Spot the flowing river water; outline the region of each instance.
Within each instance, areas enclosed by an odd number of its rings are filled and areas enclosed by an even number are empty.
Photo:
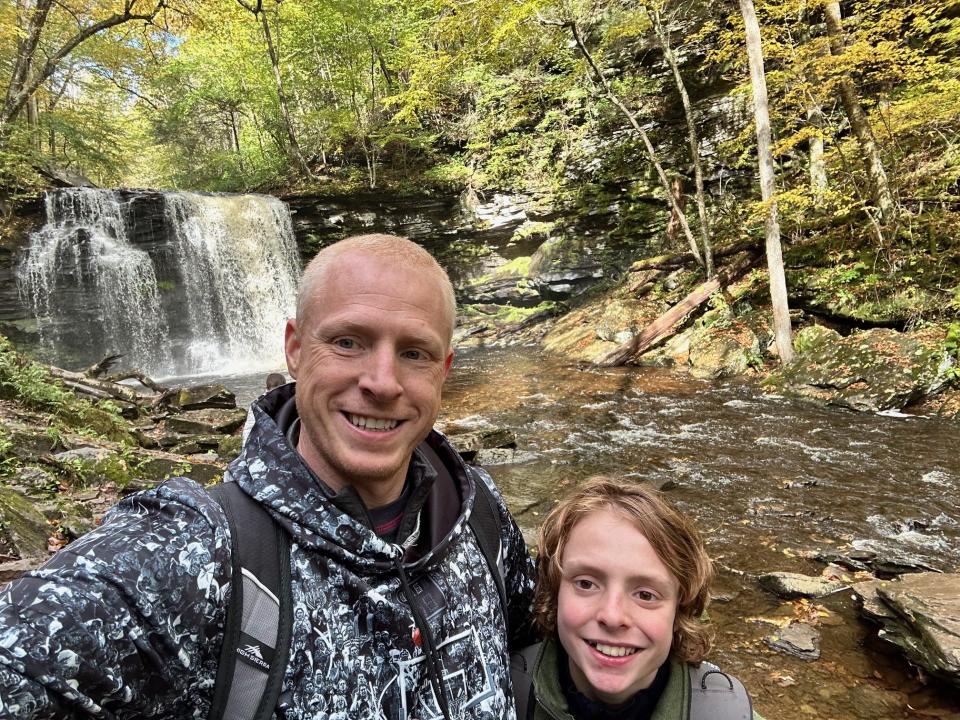
[[[528,535],[533,533],[550,503],[578,481],[596,473],[619,473],[664,485],[668,499],[696,518],[719,569],[710,614],[717,631],[714,660],[741,677],[753,694],[759,711],[767,718],[867,719],[913,717],[904,710],[909,704],[929,715],[960,717],[958,694],[944,686],[922,690],[905,662],[872,636],[848,590],[816,602],[829,614],[821,618],[822,657],[811,663],[776,653],[761,641],[776,628],[767,621],[806,611],[802,605],[781,601],[757,587],[756,574],[782,570],[818,575],[824,565],[809,558],[813,551],[875,550],[882,556],[923,563],[942,571],[960,570],[960,461],[960,425],[930,418],[877,416],[825,409],[764,394],[744,384],[719,385],[663,370],[582,368],[531,348],[461,349],[445,390],[443,418],[466,427],[498,426],[515,430],[519,450],[531,453],[528,462],[488,467]]]
[[[713,660],[744,680],[766,720],[782,718],[853,720],[911,717],[960,718],[960,694],[944,685],[923,686],[904,660],[875,637],[848,590],[808,604],[782,601],[760,589],[755,578],[762,572],[787,571],[818,575],[825,566],[810,557],[817,552],[873,551],[889,559],[923,564],[942,571],[960,571],[960,462],[960,424],[930,418],[878,416],[824,408],[765,394],[750,385],[709,383],[661,369],[581,367],[531,347],[459,349],[445,391],[441,422],[467,430],[498,426],[513,430],[525,461],[488,466],[529,539],[553,501],[580,480],[597,473],[619,473],[664,486],[667,498],[696,519],[719,569],[709,612],[717,633]],[[819,615],[822,657],[812,663],[776,653],[762,641],[776,629],[775,622],[798,615]],[[244,387],[233,384],[241,397],[255,395],[263,378],[259,376]]]

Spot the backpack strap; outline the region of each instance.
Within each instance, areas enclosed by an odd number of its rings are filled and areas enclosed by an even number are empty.
[[[499,596],[505,624],[507,638],[510,639],[510,625],[509,610],[502,559],[502,541],[500,517],[495,498],[487,483],[479,476],[476,470],[467,466],[474,477],[476,490],[473,510],[468,520],[468,524],[476,537],[479,547],[493,576]]]
[[[488,485],[474,468],[464,462],[464,466],[470,476],[474,480],[475,490],[474,505],[467,523],[476,538],[478,546],[494,579],[498,592],[508,640],[510,636],[510,626],[509,611],[502,558],[502,528],[496,500]],[[440,456],[428,442],[424,441],[418,446],[419,450],[438,473],[449,473]]]
[[[243,492],[235,482],[227,480],[209,492],[222,505],[227,517],[232,541],[231,564],[231,598],[226,613],[224,637],[211,707],[207,720],[266,720],[272,716],[278,700],[289,654],[292,623],[292,604],[290,584],[290,546],[286,532],[263,507]]]
[[[690,687],[689,720],[752,720],[752,703],[750,697],[743,684],[736,678],[721,671],[717,666],[707,662],[702,662],[697,666],[688,663]]]
[[[534,713],[534,709],[536,705],[533,680],[533,672],[543,643],[537,643],[512,654],[510,671],[513,688],[517,720],[532,720]]]

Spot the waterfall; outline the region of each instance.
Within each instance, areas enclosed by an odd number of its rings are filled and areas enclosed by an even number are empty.
[[[72,367],[90,364],[109,354],[123,353],[122,367],[135,367],[154,377],[239,373],[282,366],[284,320],[294,312],[299,261],[287,205],[269,196],[130,191],[72,188],[46,194],[46,225],[32,236],[17,272],[18,290],[37,318],[41,352],[47,360]]]

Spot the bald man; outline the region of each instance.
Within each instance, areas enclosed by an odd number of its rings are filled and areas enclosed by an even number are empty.
[[[454,293],[447,275],[426,251],[404,238],[369,234],[344,240],[321,251],[304,270],[295,318],[286,323],[285,350],[292,382],[267,393],[251,407],[254,422],[239,458],[231,464],[225,478],[266,511],[290,541],[291,643],[274,711],[281,718],[481,719],[515,717],[509,673],[509,648],[527,641],[534,570],[518,529],[488,475],[467,465],[433,427],[453,357]],[[122,501],[97,529],[0,593],[0,717],[208,717],[212,705],[231,592],[231,528],[220,504],[196,482],[180,477]],[[471,518],[486,497],[497,526],[495,572]],[[260,663],[265,650],[253,639],[237,653]],[[256,705],[263,695],[250,691],[246,705]],[[505,580],[506,608],[496,584]]]

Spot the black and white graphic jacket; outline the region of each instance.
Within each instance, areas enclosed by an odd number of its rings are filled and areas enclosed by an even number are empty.
[[[427,671],[432,664],[451,718],[492,720],[515,717],[509,678],[509,648],[526,642],[535,572],[521,535],[496,490],[501,518],[504,572],[514,639],[509,643],[494,579],[467,523],[475,494],[474,480],[455,451],[435,432],[427,439],[450,472],[438,474],[415,452],[408,481],[414,484],[399,538],[407,538],[408,549],[383,541],[370,529],[364,508],[351,488],[335,496],[309,471],[282,432],[296,418],[290,385],[262,398],[253,411],[257,421],[240,456],[229,468],[230,475],[290,532],[293,617],[290,657],[278,706],[280,718],[328,720],[426,720],[443,717]],[[230,536],[222,508],[194,481],[178,478],[119,502],[99,527],[0,592],[0,718],[96,717],[109,718],[204,718],[209,711],[230,594]],[[418,604],[436,646],[430,661],[410,603]]]

